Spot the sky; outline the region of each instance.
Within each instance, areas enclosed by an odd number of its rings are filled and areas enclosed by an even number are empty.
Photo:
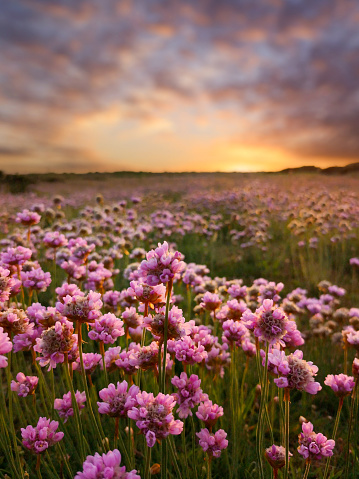
[[[283,168],[310,165],[325,167],[359,161],[359,0],[14,0],[0,2],[0,169],[7,173],[115,171],[275,171]]]

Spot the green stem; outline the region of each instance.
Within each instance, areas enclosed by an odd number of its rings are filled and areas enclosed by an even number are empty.
[[[288,479],[289,467],[289,420],[290,414],[289,416],[290,404],[290,390],[286,387],[284,392],[285,410],[285,448],[286,458],[284,475],[284,479]],[[309,473],[309,468],[308,471]]]
[[[102,358],[103,368],[105,379],[106,387],[107,387],[109,383],[107,371],[105,361],[105,352],[104,345],[103,341],[100,341],[100,351]]]
[[[307,479],[309,472],[311,464],[311,462],[309,461],[306,462],[306,467],[304,472],[303,479]]]
[[[342,396],[339,400],[338,410],[337,411],[334,428],[333,432],[332,439],[335,440],[339,423],[341,411],[342,410],[343,402],[344,398]],[[326,479],[328,474],[330,464],[331,460],[331,456],[328,456],[324,473],[323,479]]]
[[[65,357],[64,367],[65,371],[65,377],[67,386],[71,392],[71,398],[74,414],[79,445],[81,461],[84,462],[86,457],[84,446],[83,434],[81,420],[75,394],[74,388],[69,373],[69,368],[67,354],[66,352]],[[88,401],[88,396],[87,399]]]
[[[266,400],[268,368],[268,357],[269,345],[270,344],[266,343],[265,356],[265,363],[263,375],[263,380],[261,386],[260,406],[256,434],[256,448],[259,471],[261,479],[264,479],[264,473],[262,459],[264,428],[263,414],[265,409],[266,404]],[[257,348],[257,363],[259,378],[261,381],[260,359],[260,355],[259,348]]]
[[[151,454],[151,448],[148,446],[146,446],[145,460],[144,479],[150,479],[151,474],[150,470]]]
[[[10,351],[8,355],[8,366],[5,368],[6,372],[8,391],[9,416],[10,428],[13,442],[13,446],[18,470],[20,473],[21,477],[23,477],[23,467],[22,469],[17,443],[17,439],[14,425],[13,408],[13,399],[11,389],[11,369],[12,351]]]
[[[211,474],[211,464],[212,456],[208,456],[207,465],[207,479],[211,479],[212,475]]]
[[[171,279],[168,283],[167,291],[166,310],[165,314],[164,331],[163,357],[162,372],[161,391],[164,395],[165,393],[166,381],[166,360],[167,350],[168,328],[168,322],[169,308],[171,296],[172,288],[172,281]],[[159,351],[159,356],[161,353],[161,351]]]
[[[345,479],[349,478],[348,477],[349,469],[349,465],[350,443],[352,427],[353,423],[354,409],[355,401],[358,387],[359,379],[357,378],[356,378],[354,387],[351,398],[350,414],[348,430],[348,435],[346,453],[345,475]]]
[[[98,437],[100,441],[100,445],[105,447],[109,451],[109,446],[108,441],[106,441],[104,437],[101,433],[94,414],[92,406],[92,401],[91,397],[89,393],[85,371],[83,359],[82,342],[82,323],[79,323],[78,328],[78,344],[80,360],[81,370],[81,375],[83,383],[85,389],[86,397],[89,398],[88,405],[92,423],[95,427]]]
[[[196,444],[196,439],[195,428],[194,419],[192,415],[191,417],[192,435],[192,463],[194,467],[195,474],[195,478],[198,479],[198,476],[196,462],[196,452],[195,448]]]

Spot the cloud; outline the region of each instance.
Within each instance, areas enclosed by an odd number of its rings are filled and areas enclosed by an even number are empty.
[[[359,139],[356,131],[359,118],[359,89],[357,81],[359,70],[359,3],[355,0],[318,0],[311,2],[300,0],[200,0],[196,1],[150,0],[145,2],[105,0],[13,0],[3,4],[0,19],[0,48],[4,58],[0,66],[0,111],[1,168],[6,168],[7,158],[14,157],[28,169],[31,162],[38,168],[50,154],[55,168],[93,168],[98,161],[98,170],[113,165],[99,138],[121,137],[120,132],[133,128],[134,137],[143,132],[143,148],[146,153],[150,145],[149,134],[161,136],[167,149],[168,134],[181,136],[190,154],[189,142],[205,144],[207,134],[229,145],[260,146],[287,151],[288,157],[332,161],[359,159]],[[99,128],[87,138],[76,138],[79,122],[94,122]],[[119,157],[127,157],[125,142],[117,145]],[[69,164],[63,159],[70,154],[73,159]],[[128,164],[133,168],[137,165],[129,157]],[[111,121],[102,120],[111,111]]]

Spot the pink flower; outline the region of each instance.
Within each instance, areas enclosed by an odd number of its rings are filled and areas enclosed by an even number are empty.
[[[168,340],[168,351],[175,354],[177,360],[182,362],[185,364],[191,364],[200,363],[207,358],[208,354],[203,345],[201,344],[196,345],[194,341],[188,336],[185,336],[178,341]]]
[[[217,310],[220,306],[222,302],[223,301],[219,298],[218,294],[214,293],[206,292],[202,298],[202,303],[201,301],[200,306],[204,309],[209,311],[213,311]]]
[[[165,303],[165,297],[166,289],[164,285],[160,284],[155,286],[151,286],[146,284],[143,284],[137,281],[130,281],[130,288],[127,290],[129,294],[131,294],[136,297],[137,300],[142,303],[150,303],[152,304]]]
[[[353,376],[348,376],[344,374],[340,374],[338,375],[327,375],[326,380],[325,378],[324,384],[328,386],[332,389],[336,396],[341,397],[349,396],[353,389],[355,384]]]
[[[11,389],[13,392],[17,392],[18,396],[23,397],[34,394],[36,388],[39,380],[37,376],[25,376],[25,373],[19,372],[16,376],[16,381],[12,380],[11,383]]]
[[[181,272],[184,267],[184,263],[182,260],[182,256],[180,252],[170,252],[168,244],[166,241],[161,245],[159,242],[157,248],[148,252],[146,255],[146,260],[143,260],[140,265],[139,270],[140,275],[146,283],[151,286],[155,286],[161,283],[166,283],[172,280],[176,274]]]
[[[37,358],[37,359],[42,367],[49,364],[48,370],[55,368],[58,363],[63,363],[65,353],[69,353],[77,339],[73,333],[73,324],[68,321],[62,323],[58,321],[55,325],[43,332],[40,338],[36,338],[36,345],[34,346],[34,350],[42,354],[42,357]]]
[[[118,358],[119,360],[119,355],[121,351],[121,347],[119,346],[115,346],[117,347],[109,347],[105,352],[105,366],[107,371],[110,372],[116,369],[115,362]],[[101,368],[102,370],[103,366],[101,363]]]
[[[8,363],[7,362],[7,358],[3,355],[12,351],[13,345],[9,337],[7,332],[4,332],[4,328],[0,327],[0,368],[4,368],[7,367]]]
[[[24,263],[30,259],[32,255],[31,249],[20,246],[18,246],[14,248],[9,247],[6,251],[2,252],[0,256],[0,261],[6,265],[20,265]]]
[[[273,300],[273,303],[277,303],[281,299],[279,295],[279,294],[282,290],[284,288],[284,284],[282,283],[267,282],[266,284],[260,285],[259,290],[259,295],[258,299],[261,303],[268,299]]]
[[[284,351],[281,351],[277,349],[271,349],[268,355],[268,370],[274,374],[279,375],[283,374],[284,375],[289,374],[290,370],[288,361]],[[265,366],[265,352],[261,349],[260,353],[262,357],[262,365]]]
[[[101,363],[102,359],[102,358],[101,354],[97,353],[83,353],[83,358],[84,368],[87,374],[92,374],[100,363]],[[74,371],[75,370],[81,370],[80,359],[78,356],[76,360],[72,366]]]
[[[63,283],[61,287],[56,288],[56,292],[58,296],[58,301],[62,303],[64,302],[64,298],[67,296],[85,296],[85,294],[80,290],[76,284],[70,283]]]
[[[277,470],[285,466],[286,456],[286,449],[282,446],[277,446],[273,444],[273,445],[265,450],[265,457],[273,469],[277,469]],[[292,455],[289,451],[289,457],[293,456]]]
[[[126,466],[120,466],[121,458],[121,453],[116,449],[105,454],[100,455],[96,452],[94,456],[88,456],[83,464],[83,471],[77,473],[74,479],[141,479],[136,470],[126,472]]]
[[[174,420],[172,411],[176,403],[175,399],[170,395],[165,395],[160,393],[155,397],[152,393],[143,392],[136,394],[137,406],[128,411],[128,417],[136,421],[136,425],[140,429],[141,433],[145,435],[148,447],[153,447],[156,441],[164,439],[169,435],[180,435],[183,429],[183,422],[179,420]]]
[[[359,266],[359,258],[355,257],[351,258],[349,261],[350,265],[355,266]]]
[[[4,311],[0,312],[0,326],[4,328],[4,331],[13,334],[20,334],[24,333],[28,330],[29,326],[29,321],[23,309],[9,308]]]
[[[294,353],[277,361],[278,367],[278,373],[280,368],[284,371],[283,367],[290,370],[285,373],[281,373],[280,377],[274,380],[278,387],[303,390],[311,394],[315,394],[322,389],[321,385],[313,380],[318,371],[318,367],[309,362],[303,360],[303,352],[297,349]],[[284,364],[288,362],[288,366]]]
[[[51,275],[49,272],[45,272],[40,268],[36,268],[29,271],[21,271],[21,279],[23,283],[23,286],[32,290],[40,291],[44,292],[51,283]]]
[[[207,400],[200,404],[197,413],[196,411],[196,416],[205,423],[206,427],[212,428],[220,417],[223,416],[223,408],[217,404],[213,404],[211,400]]]
[[[132,307],[128,308],[128,306],[123,313],[121,317],[125,323],[127,327],[129,327],[136,328],[142,324],[143,320],[143,319],[137,312],[136,308]]]
[[[168,339],[172,339],[177,340],[189,333],[188,322],[186,325],[182,310],[177,307],[178,306],[174,306],[169,310],[168,319],[168,326],[167,330],[168,334]],[[165,312],[166,307],[162,307],[158,309],[156,314],[148,316],[144,318],[144,325],[154,336],[163,340],[164,334]]]
[[[228,445],[227,434],[223,429],[218,430],[215,434],[209,432],[207,428],[200,430],[200,432],[196,434],[199,439],[199,443],[205,453],[206,452],[209,456],[217,457],[216,458],[220,457],[222,450],[227,448]]]
[[[63,302],[56,302],[56,309],[64,316],[74,321],[89,323],[92,323],[101,316],[101,306],[102,308],[101,294],[91,291],[90,291],[87,296],[77,295],[71,297],[69,295],[63,298]]]
[[[314,459],[319,460],[323,457],[328,457],[333,455],[333,451],[335,444],[335,440],[329,440],[322,434],[313,432],[313,424],[309,422],[307,423],[303,422],[302,427],[302,432],[299,436],[299,443],[298,452],[306,459]]]
[[[8,300],[10,296],[11,292],[11,290],[15,284],[15,280],[11,277],[9,269],[4,268],[0,266],[0,302],[4,302]]]
[[[62,399],[56,398],[54,402],[54,407],[58,412],[59,416],[64,419],[64,423],[66,423],[69,417],[73,416],[74,414],[73,406],[72,401],[71,391],[64,394]],[[82,393],[77,390],[75,394],[75,397],[77,404],[79,410],[83,409],[86,406],[84,404],[86,400],[86,393],[82,391]]]
[[[95,340],[101,341],[106,344],[113,344],[117,338],[124,335],[125,333],[123,326],[123,321],[119,319],[112,313],[108,313],[102,316],[91,325],[91,330],[88,335],[90,339]]]
[[[58,231],[51,231],[46,233],[44,238],[43,239],[45,246],[55,249],[57,248],[66,246],[68,243],[68,241],[65,236]]]
[[[97,402],[98,408],[100,414],[106,414],[112,417],[126,417],[128,411],[137,405],[136,396],[140,391],[139,386],[132,385],[128,390],[128,383],[125,380],[121,383],[117,381],[117,386],[111,383],[105,388],[100,391],[99,395],[103,402]]]
[[[119,353],[119,358],[115,361],[115,365],[119,368],[123,370],[126,375],[132,375],[136,373],[139,368],[139,364],[138,353],[140,346],[134,343],[130,343],[128,350],[124,350]],[[154,363],[156,359],[156,355],[154,361]],[[157,353],[158,355],[158,348]]]
[[[174,386],[178,388],[178,392],[172,394],[179,406],[178,410],[178,414],[180,418],[186,418],[193,415],[191,409],[192,409],[199,403],[208,399],[207,393],[205,395],[200,387],[201,381],[198,377],[199,376],[192,374],[189,378],[185,372],[181,372],[180,377],[176,376],[172,378],[171,382]]]
[[[37,424],[35,428],[29,424],[26,428],[21,428],[21,432],[23,440],[22,442],[25,447],[36,454],[40,454],[45,451],[48,447],[53,446],[63,438],[64,434],[63,432],[56,432],[59,424],[57,421],[52,421],[44,417],[40,417]]]
[[[73,238],[69,240],[68,247],[71,252],[71,260],[79,265],[84,263],[88,257],[88,256],[95,248],[95,244],[88,245],[87,241],[82,238],[78,237],[79,238]]]
[[[31,226],[39,223],[41,219],[41,217],[38,213],[25,209],[21,212],[17,213],[17,215],[15,221],[18,223],[20,223],[25,226]]]
[[[231,343],[236,343],[240,344],[245,335],[248,334],[247,329],[242,322],[238,321],[234,321],[231,319],[223,322],[222,326],[223,328],[223,341]]]
[[[267,342],[272,345],[278,343],[285,347],[285,343],[282,338],[290,331],[296,327],[294,322],[288,320],[288,318],[282,309],[275,306],[273,306],[273,300],[269,299],[265,299],[262,305],[256,310],[255,314],[248,310],[243,314],[243,320],[249,330],[253,330],[255,335],[260,341]]]

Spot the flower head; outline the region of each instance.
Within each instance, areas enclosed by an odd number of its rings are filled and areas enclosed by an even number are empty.
[[[341,397],[349,396],[353,389],[355,384],[353,376],[348,376],[344,374],[340,374],[338,375],[327,375],[326,380],[325,378],[324,384],[328,386],[332,389],[336,396]]]
[[[329,440],[322,434],[313,432],[313,424],[309,422],[303,422],[302,427],[303,432],[299,435],[298,439],[299,443],[298,452],[306,459],[314,459],[319,460],[323,457],[328,457],[333,455],[333,451],[335,444],[335,440]]]
[[[126,466],[120,466],[121,458],[121,454],[117,449],[101,455],[97,453],[93,456],[88,456],[83,464],[83,471],[77,473],[74,479],[141,479],[136,470],[126,472]]]
[[[282,446],[277,446],[273,444],[273,445],[265,450],[265,457],[273,469],[277,469],[277,470],[285,466],[286,456],[286,449]],[[289,451],[289,457],[293,456],[292,455]]]
[[[7,358],[3,355],[11,351],[13,347],[13,345],[9,337],[7,332],[4,332],[4,328],[0,327],[0,368],[4,368],[7,367],[8,363],[7,362]]]
[[[180,377],[176,376],[172,378],[171,382],[178,390],[173,396],[179,406],[178,410],[178,414],[180,418],[186,418],[193,415],[191,410],[202,401],[208,400],[208,395],[204,393],[200,387],[201,381],[198,377],[199,376],[192,374],[189,378],[185,372],[181,372]]]
[[[43,355],[37,359],[42,367],[49,364],[49,369],[56,368],[56,364],[64,362],[64,357],[65,353],[69,353],[77,339],[73,333],[73,325],[70,321],[61,322],[57,321],[55,325],[43,332],[40,338],[36,338],[36,344],[33,349]]]
[[[71,392],[70,390],[69,392],[64,394],[62,399],[56,398],[54,402],[54,409],[57,410],[60,417],[63,418],[65,423],[67,422],[68,418],[74,415]],[[76,402],[79,410],[83,409],[85,406],[84,404],[86,400],[86,392],[79,392],[77,389],[75,396]]]
[[[94,322],[91,326],[91,330],[88,335],[90,339],[95,340],[101,341],[106,344],[113,344],[117,338],[124,335],[125,333],[123,326],[123,321],[111,313],[107,313]]]
[[[146,259],[141,262],[139,269],[139,273],[145,283],[151,286],[155,286],[161,283],[167,283],[173,280],[175,274],[180,273],[184,267],[184,263],[182,260],[182,256],[180,252],[170,252],[168,243],[166,241],[162,244],[158,243],[158,247],[156,249],[149,251],[146,255]]]
[[[211,400],[206,400],[202,403],[201,403],[196,414],[197,417],[205,423],[206,427],[212,428],[219,418],[219,417],[223,416],[223,408],[217,404],[213,404]]]
[[[289,321],[288,318],[282,309],[273,305],[273,300],[269,299],[265,299],[260,307],[253,313],[248,309],[243,315],[243,319],[248,329],[253,330],[256,337],[261,341],[267,342],[272,345],[278,343],[285,347],[285,343],[282,338],[296,325],[291,321]]]
[[[227,434],[223,429],[218,430],[215,434],[208,432],[210,431],[206,428],[200,430],[200,432],[196,434],[199,439],[199,443],[205,453],[206,452],[209,456],[217,457],[216,458],[220,457],[222,450],[227,448],[228,445]]]
[[[137,405],[128,412],[128,417],[136,421],[137,426],[145,436],[148,447],[153,447],[156,441],[164,439],[170,434],[175,435],[181,434],[183,427],[182,421],[174,419],[172,411],[177,401],[170,395],[165,395],[161,393],[154,397],[153,393],[141,392],[136,395]]]
[[[321,385],[313,380],[318,371],[318,367],[309,362],[303,360],[303,353],[299,350],[297,350],[285,358],[279,359],[278,364],[278,371],[282,370],[280,377],[274,380],[278,387],[301,390],[311,394],[315,394],[322,389]],[[283,366],[288,371],[284,372]],[[288,363],[283,365],[283,362]]]
[[[11,389],[13,392],[17,392],[18,396],[23,397],[34,394],[36,388],[39,380],[39,378],[35,376],[25,376],[25,373],[19,372],[16,376],[16,381],[12,380],[11,383]]]
[[[103,402],[97,402],[98,408],[100,414],[106,414],[112,417],[126,417],[128,410],[137,405],[136,396],[140,391],[139,386],[132,385],[128,390],[128,383],[124,381],[121,383],[117,381],[117,386],[111,383],[107,388],[102,389],[99,393],[99,395]]]
[[[49,447],[54,445],[58,442],[63,438],[64,434],[63,432],[56,432],[59,424],[57,421],[52,421],[44,417],[40,417],[36,426],[36,427],[29,425],[25,428],[21,428],[21,432],[23,440],[22,442],[25,447],[36,454],[40,454],[45,451]]]
[[[89,323],[92,323],[102,315],[100,310],[102,306],[101,294],[91,291],[90,291],[87,296],[80,295],[68,296],[63,297],[63,302],[56,302],[56,309],[64,316],[74,321]]]

